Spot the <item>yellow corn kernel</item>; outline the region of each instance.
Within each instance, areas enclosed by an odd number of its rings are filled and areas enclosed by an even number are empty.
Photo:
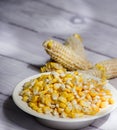
[[[46,106],[42,108],[43,113],[50,113],[51,111],[50,107],[49,107]]]
[[[66,104],[61,102],[59,104],[60,107],[65,109],[66,108]]]
[[[83,117],[85,115],[83,114],[85,113],[81,112],[76,113],[78,114],[78,117]]]
[[[37,95],[39,91],[39,87],[35,86],[34,88],[33,86],[33,91],[34,95]]]
[[[59,107],[58,109],[57,107],[57,110],[59,114],[63,112],[64,110],[64,109]]]
[[[26,102],[28,101],[29,97],[25,95],[25,96],[22,97],[22,100]]]
[[[77,92],[81,92],[83,88],[81,87],[83,86],[77,86],[76,89]]]
[[[83,78],[81,77],[79,77],[79,82],[83,83],[81,82],[83,82]]]
[[[70,94],[68,98],[67,96],[67,101],[72,101],[74,99],[74,95],[71,94],[71,96]]]
[[[79,92],[78,95],[82,97],[83,95],[84,97],[84,93],[83,92]]]
[[[52,100],[57,100],[59,96],[60,95],[56,92],[53,92],[52,95]]]
[[[99,108],[100,107],[96,106],[92,108],[93,112],[95,113],[99,112]]]
[[[66,106],[65,111],[67,114],[71,112],[71,110],[68,106],[67,108]]]
[[[85,106],[85,100],[80,100],[79,103],[81,106]]]
[[[38,108],[37,111],[37,112],[42,113],[43,113],[42,108]]]
[[[109,98],[108,101],[109,104],[114,104],[115,102],[113,98]]]
[[[23,90],[22,93],[19,94],[24,95],[28,96],[30,92],[31,92],[29,88],[27,88]]]
[[[33,96],[31,100],[33,102],[37,102],[39,97],[40,96]]]
[[[68,88],[65,88],[65,91],[69,93],[72,91]]]
[[[100,99],[96,104],[97,107],[100,107],[101,101]]]
[[[106,97],[102,96],[100,96],[101,101],[106,101],[108,99]]]
[[[89,93],[88,95],[87,93],[86,97],[89,101],[93,99],[92,98]]]
[[[74,86],[72,82],[68,82],[66,81],[67,84],[72,87]]]
[[[38,79],[35,79],[34,82],[34,87],[37,83],[38,85]]]
[[[55,77],[51,82],[52,83],[57,83],[58,81],[57,77],[56,79]],[[53,85],[53,87],[54,87],[54,86]]]
[[[49,99],[47,98],[44,103],[46,104],[44,105],[51,106],[51,99]]]
[[[41,67],[40,70],[41,73],[46,72],[46,67],[44,66],[45,67]]]
[[[60,74],[65,72],[63,71],[65,70],[58,69],[60,70],[56,70],[56,72]]]
[[[53,40],[50,40],[48,41],[47,42],[47,46],[50,50],[51,46],[52,48]]]
[[[66,103],[67,101],[67,99],[62,96],[58,97],[58,100],[61,102]]]
[[[46,94],[48,92],[44,90],[45,91],[41,91],[40,94],[40,96],[42,96]]]
[[[74,74],[77,75],[79,74],[78,71],[74,71]]]
[[[23,87],[25,89],[29,88],[31,84],[30,82],[26,82]]]
[[[38,110],[38,109],[37,105],[33,105],[35,106],[32,106],[32,109],[36,111]]]
[[[70,112],[72,113],[68,113],[67,116],[71,118],[75,118],[76,117],[76,113]]]
[[[98,112],[95,111],[92,111],[88,114],[90,115],[94,115]]]
[[[61,95],[62,97],[67,98],[69,94],[65,91],[66,92],[62,92]]]
[[[64,78],[68,79],[73,77],[73,75],[69,73],[67,73]]]
[[[107,106],[107,102],[101,102],[100,104],[100,108],[105,108]]]
[[[90,91],[89,94],[93,97],[97,96],[97,92]]]
[[[45,105],[41,103],[38,104],[39,108],[43,108]]]
[[[110,95],[112,95],[110,90],[106,89],[104,92],[108,95],[112,96]]]
[[[29,102],[28,105],[32,108],[36,107],[35,106],[35,103],[31,102]]]

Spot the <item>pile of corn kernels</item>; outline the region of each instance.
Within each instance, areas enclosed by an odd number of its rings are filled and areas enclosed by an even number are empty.
[[[64,118],[73,118],[82,117],[85,115],[94,115],[99,112],[102,108],[106,108],[109,105],[114,104],[114,101],[112,97],[111,91],[105,88],[105,86],[106,82],[104,81],[95,79],[90,77],[91,78],[86,78],[83,74],[79,73],[76,71],[68,73],[61,70],[57,70],[49,73],[43,74],[39,77],[30,81],[25,83],[21,92],[20,91],[20,96],[22,96],[22,100],[27,103],[29,107],[30,107],[34,110],[40,113],[53,115],[54,116]]]

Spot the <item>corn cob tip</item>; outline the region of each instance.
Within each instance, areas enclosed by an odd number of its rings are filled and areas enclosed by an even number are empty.
[[[54,40],[49,39],[51,40],[48,40],[44,42],[43,41],[43,46],[50,49],[52,47],[53,41]]]
[[[80,35],[76,33],[72,35],[74,36],[72,37],[74,37],[80,40],[81,43],[82,41],[82,39]]]

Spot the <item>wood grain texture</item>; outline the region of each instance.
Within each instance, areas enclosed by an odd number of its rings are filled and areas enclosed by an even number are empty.
[[[35,74],[39,73],[39,68],[31,64],[22,63],[22,62],[9,58],[1,56],[0,57],[0,92],[5,94],[7,95],[11,95],[14,87],[16,86],[16,84],[25,78],[28,78],[26,77],[31,76]]]
[[[116,48],[117,50],[116,42],[117,28],[115,27],[114,27],[116,23],[114,20],[115,17],[114,8],[116,12],[115,3],[111,1],[112,5],[113,8],[109,9],[110,1],[106,1],[106,5],[104,10],[102,4],[102,2],[90,1],[92,0],[87,1],[83,0],[83,1],[79,0],[79,1],[74,0],[74,2],[68,1],[70,2],[66,2],[66,0],[60,1],[49,0],[51,1],[49,2],[46,0],[41,1],[41,0],[38,1],[34,0],[35,1],[28,0],[24,1],[22,0],[19,2],[9,0],[7,4],[7,2],[0,2],[0,17],[1,21],[5,23],[9,26],[11,25],[12,26],[24,29],[23,33],[21,34],[27,34],[26,38],[27,37],[29,38],[28,33],[27,31],[35,33],[36,37],[38,38],[38,42],[42,42],[39,38],[42,36],[43,41],[44,40],[49,37],[56,36],[58,36],[62,38],[65,38],[70,35],[76,32],[81,34],[84,40],[84,43],[87,49],[90,49],[90,51],[94,51],[103,55],[106,55],[110,57],[117,57]],[[113,22],[113,26],[112,26],[108,25],[111,24],[110,18]],[[103,0],[103,4],[104,2],[105,4],[105,0]],[[31,40],[33,38],[33,34],[32,36]],[[105,23],[107,22],[108,24]]]

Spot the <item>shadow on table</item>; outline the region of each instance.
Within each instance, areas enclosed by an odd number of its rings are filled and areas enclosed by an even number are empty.
[[[28,64],[28,68],[29,68],[38,72],[39,72],[41,67],[44,67],[46,63],[51,62],[55,62],[51,59],[49,59],[45,61],[45,63],[37,65],[33,64]]]
[[[9,123],[13,125],[14,129],[16,126],[17,130],[19,128],[21,130],[21,129],[32,130],[52,130],[51,128],[45,127],[38,122],[34,117],[27,114],[18,108],[13,101],[11,95],[4,103],[3,107],[3,111],[5,116],[8,120]]]
[[[38,122],[37,121],[34,117],[27,114],[18,108],[13,101],[11,95],[4,103],[3,107],[3,111],[5,116],[12,125],[17,127],[18,128],[19,126],[19,129],[23,128],[29,130],[52,130],[52,128],[45,127]],[[91,125],[88,127],[92,126],[91,127],[92,130],[93,128],[98,126],[99,127],[106,122],[107,119],[108,121],[109,115],[106,116],[97,120]],[[84,127],[83,130],[85,129]]]
[[[89,126],[97,128],[99,127],[105,123],[108,119],[110,115],[109,113],[108,115],[96,120],[95,121],[94,123]]]

